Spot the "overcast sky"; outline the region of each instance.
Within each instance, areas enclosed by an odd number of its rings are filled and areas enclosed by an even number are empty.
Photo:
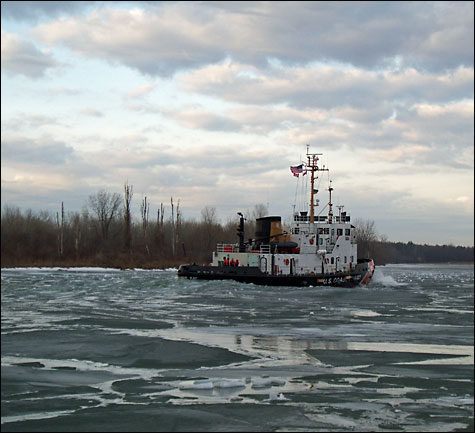
[[[2,1],[1,101],[2,106],[1,159],[1,204],[57,212],[63,200],[66,211],[80,211],[89,196],[102,189],[122,194],[125,181],[133,185],[135,211],[146,195],[154,213],[162,201],[169,210],[170,197],[179,202],[185,219],[198,218],[204,206],[215,207],[222,222],[261,203],[267,205],[270,214],[290,218],[299,181],[288,168],[304,159],[307,143],[311,151],[323,153],[321,162],[330,168],[335,204],[342,204],[352,217],[373,220],[379,233],[394,241],[436,244],[474,245],[474,2],[82,2]],[[328,195],[320,192],[321,209]]]

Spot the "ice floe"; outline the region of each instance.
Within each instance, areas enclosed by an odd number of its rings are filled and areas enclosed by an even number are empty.
[[[283,395],[283,393],[271,392],[269,393],[269,397],[270,398],[262,400],[265,402],[278,401],[291,401]]]
[[[244,387],[246,386],[244,382],[239,380],[195,380],[192,384],[188,384],[180,386],[180,390],[208,390],[216,388],[231,388]]]
[[[286,382],[283,380],[272,378],[257,378],[252,380],[252,388],[261,388],[275,386],[281,386],[285,385]]]

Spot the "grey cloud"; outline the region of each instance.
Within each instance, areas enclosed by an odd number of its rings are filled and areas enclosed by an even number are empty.
[[[177,121],[184,126],[192,129],[196,128],[215,131],[240,131],[243,125],[229,117],[229,116],[214,114],[201,107],[197,107],[195,108],[185,108],[177,110],[162,110],[162,114],[163,114]]]
[[[88,107],[81,110],[81,114],[82,114],[89,117],[103,117],[104,115],[104,113],[103,112],[92,107]]]
[[[2,161],[4,160],[10,163],[42,164],[51,165],[61,164],[71,160],[74,156],[74,151],[72,147],[48,137],[43,137],[39,139],[31,139],[23,137],[2,137],[1,150]]]
[[[255,150],[249,149],[244,146],[222,146],[212,145],[187,151],[184,156],[188,158],[191,167],[200,168],[205,167],[213,172],[224,172],[229,176],[234,173],[241,177],[258,173],[263,174],[282,163],[280,155],[270,154],[264,156],[262,150]]]
[[[41,18],[48,17],[56,17],[60,15],[75,13],[82,10],[89,5],[97,5],[104,2],[84,1],[2,1],[2,16],[6,18],[21,21],[37,21]]]
[[[128,10],[108,8],[96,11],[86,18],[77,17],[55,21],[37,26],[32,32],[44,42],[50,44],[61,43],[84,57],[97,57],[107,61],[122,63],[147,75],[171,76],[177,69],[194,68],[219,61],[225,56],[225,50],[218,44],[213,44],[203,32],[203,23],[191,15],[186,7],[171,4],[163,14],[151,14],[140,9]],[[191,4],[188,8],[193,9],[197,7]]]
[[[129,100],[141,99],[144,98],[152,92],[154,91],[158,84],[156,83],[148,83],[143,85],[142,85],[135,88],[128,92],[124,95],[124,99]]]
[[[227,35],[229,55],[239,61],[262,66],[269,59],[275,58],[284,62],[302,64],[314,61],[336,61],[366,68],[380,67],[401,57],[405,66],[432,69],[442,69],[473,65],[473,2],[448,3],[392,2],[295,2],[242,2],[229,7],[229,2],[209,2],[208,6],[216,9],[216,27],[222,29],[223,34]]]
[[[142,3],[142,9],[129,10],[115,9],[113,3],[104,8],[98,8],[86,18],[82,16],[45,23],[35,28],[35,34],[45,42],[53,44],[60,43],[83,55],[123,63],[148,75],[170,76],[178,70],[194,68],[228,59],[263,67],[274,58],[286,64],[306,64],[316,61],[331,61],[354,65],[364,68],[382,67],[397,61],[406,68],[412,66],[422,69],[437,70],[452,69],[462,65],[473,65],[473,3],[379,2],[348,3],[344,2],[243,2],[231,5],[227,2],[208,3],[172,2],[158,5]]]
[[[2,44],[1,66],[4,71],[13,74],[21,74],[31,78],[38,78],[44,75],[46,71],[50,68],[59,66],[59,64],[52,56],[41,51],[33,44],[30,42],[19,39],[16,35],[10,34],[2,30],[1,36]]]
[[[341,68],[334,66],[311,66],[285,69],[275,68],[263,71],[253,75],[248,73],[245,66],[224,63],[182,74],[179,78],[185,90],[215,96],[230,101],[249,104],[266,104],[285,103],[300,107],[321,107],[326,109],[339,106],[373,107],[385,101],[393,101],[411,103],[421,100],[434,102],[447,101],[473,96],[473,69],[462,67],[450,72],[440,74],[419,72],[413,69],[402,71],[376,72],[353,68]]]
[[[367,149],[377,153],[380,157],[393,162],[417,164],[419,168],[426,166],[448,166],[458,169],[474,168],[470,152],[473,145],[473,102],[457,102],[449,104],[420,104],[407,107],[402,105],[394,109],[376,109],[368,112],[346,107],[339,109],[311,111],[285,108],[246,106],[224,112],[219,117],[202,109],[194,109],[184,120],[179,117],[187,110],[173,112],[168,114],[188,127],[193,129],[198,128],[219,131],[226,130],[230,131],[237,130],[264,136],[272,132],[278,142],[298,144],[317,143],[320,149],[335,150],[346,146],[352,149]],[[219,164],[226,167],[226,160],[219,160]],[[192,157],[206,165],[207,161]],[[215,158],[221,153],[212,151]],[[230,125],[227,130],[223,125]],[[246,161],[240,161],[244,166]],[[233,155],[232,161],[237,160]]]
[[[12,132],[30,130],[37,130],[40,128],[47,126],[64,126],[56,117],[48,116],[37,114],[38,115],[21,112],[7,120],[2,121],[2,127],[3,131],[10,131]]]
[[[429,146],[432,151],[418,157],[419,163],[437,165],[447,165],[459,169],[473,169],[473,144],[474,140],[473,117],[473,103],[461,103],[442,106],[428,106],[426,110],[417,106],[399,112],[396,119],[400,124],[401,142]]]

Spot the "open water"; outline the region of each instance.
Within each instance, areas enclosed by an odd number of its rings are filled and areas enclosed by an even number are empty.
[[[389,265],[377,269],[371,285],[352,289],[324,287],[267,287],[231,282],[178,279],[175,270],[160,271],[89,269],[2,269],[1,408],[1,431],[417,431],[473,431],[474,399],[474,267],[467,265]]]

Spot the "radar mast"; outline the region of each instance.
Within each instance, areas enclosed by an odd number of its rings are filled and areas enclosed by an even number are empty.
[[[311,189],[310,194],[311,192],[310,201],[310,223],[314,224],[315,216],[315,195],[319,192],[315,187],[315,180],[319,178],[315,173],[322,171],[329,171],[329,168],[320,168],[318,165],[319,158],[317,157],[323,155],[320,153],[309,153],[309,145],[307,145],[307,163],[305,171],[311,173]]]

